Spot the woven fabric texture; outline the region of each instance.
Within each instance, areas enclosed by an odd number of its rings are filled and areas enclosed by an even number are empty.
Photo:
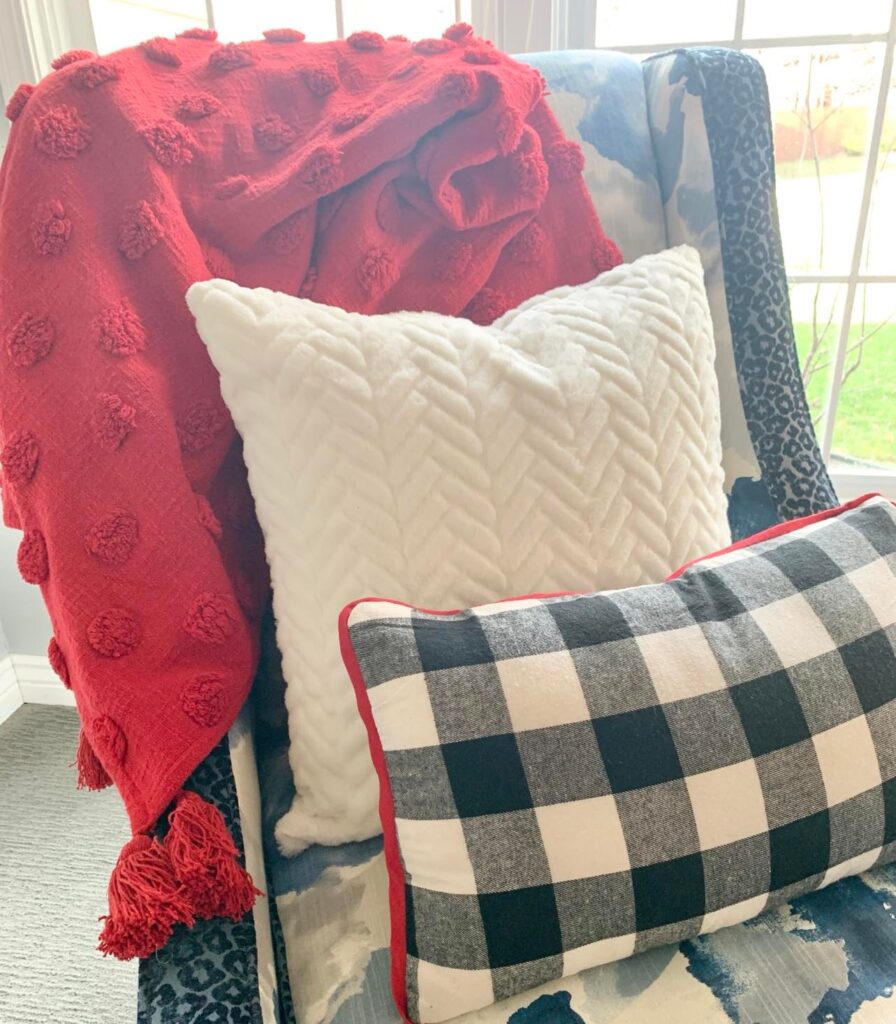
[[[398,1002],[413,1021],[438,1022],[566,974],[748,919],[766,908],[896,856],[896,508],[873,497],[821,520],[792,524],[778,534],[695,563],[663,584],[588,595],[513,600],[455,613],[431,613],[387,601],[361,601],[343,614],[343,644],[382,777],[386,852],[392,884],[393,960]]]

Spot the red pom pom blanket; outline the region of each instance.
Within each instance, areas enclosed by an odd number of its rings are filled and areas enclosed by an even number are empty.
[[[501,54],[460,25],[441,38],[412,43],[362,31],[341,42],[310,44],[295,30],[273,30],[259,42],[219,45],[212,32],[195,30],[101,58],[79,50],[61,57],[39,87],[21,86],[7,106],[13,125],[0,177],[0,439],[5,522],[24,531],[18,564],[25,579],[40,586],[55,626],[49,659],[76,697],[84,729],[79,751],[80,783],[93,789],[114,782],[124,798],[135,836],[115,868],[101,949],[121,956],[144,955],[165,942],[173,924],[222,913],[240,917],[255,896],[217,811],[180,787],[229,726],[247,694],[257,655],[257,617],[269,585],[237,437],[182,296],[191,282],[215,276],[294,293],[356,311],[430,309],[488,322],[525,298],[557,285],[580,283],[621,260],[603,233],[582,180],[583,154],[561,134],[543,99],[539,73]],[[163,842],[151,831],[173,803]]]

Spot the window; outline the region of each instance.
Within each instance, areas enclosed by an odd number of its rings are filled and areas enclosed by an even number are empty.
[[[325,40],[361,29],[374,29],[384,34],[402,33],[414,39],[439,34],[448,24],[470,18],[469,4],[452,0],[375,0],[327,0],[299,5],[292,0],[163,0],[88,0],[99,51],[104,52],[135,44],[152,35],[171,35],[190,26],[214,27],[225,42],[260,36],[262,30],[272,27],[297,25],[311,40]]]
[[[45,71],[53,54],[74,46],[110,51],[158,34],[169,35],[194,25],[215,27],[225,41],[256,36],[266,27],[297,23],[310,39],[332,38],[363,28],[418,37],[437,34],[453,20],[467,20],[508,52],[568,47],[608,47],[640,56],[679,46],[714,44],[744,50],[759,58],[767,74],[773,114],[779,210],[801,368],[821,445],[842,497],[873,488],[896,493],[896,237],[891,228],[896,212],[896,79],[894,72],[896,0],[852,0],[848,3],[789,0],[694,0],[679,5],[657,0],[332,0],[301,4],[292,0],[32,0],[9,2],[13,24],[0,30],[0,92],[10,93],[17,81]],[[16,37],[31,40],[30,54],[17,51]]]
[[[677,46],[714,44],[748,51],[762,63],[768,81],[774,124],[778,203],[800,363],[819,440],[841,497],[875,489],[896,495],[896,240],[891,229],[896,212],[896,80],[893,63],[896,34],[896,5],[890,0],[852,0],[849,4],[796,0],[701,0],[671,5],[652,0],[596,0],[590,22],[581,25],[595,45],[644,55]]]

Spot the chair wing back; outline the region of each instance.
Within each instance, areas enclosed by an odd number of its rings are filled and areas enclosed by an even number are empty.
[[[742,537],[782,519],[807,514],[837,503],[817,445],[797,363],[775,199],[771,122],[765,78],[759,63],[744,54],[715,47],[660,54],[641,63],[626,55],[605,51],[563,51],[530,55],[524,58],[546,76],[549,103],[567,134],[583,145],[586,180],[603,223],[628,260],[676,244],[688,243],[701,252],[717,347],[717,368],[722,406],[722,437],[730,519],[734,536]]]

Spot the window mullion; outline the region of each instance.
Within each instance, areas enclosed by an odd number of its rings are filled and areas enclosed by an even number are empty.
[[[744,21],[745,15],[746,0],[737,0],[733,46],[738,49],[742,47]]]
[[[822,451],[825,461],[829,460],[832,446],[836,415],[843,379],[853,309],[858,285],[872,193],[877,173],[880,146],[882,137],[893,68],[894,46],[896,42],[896,1],[891,8],[890,23],[881,74],[881,80],[873,124],[868,146],[867,162],[863,191],[840,328],[827,392],[821,442]]]
[[[595,47],[597,9],[598,5],[594,0],[553,0],[550,49],[583,49]]]
[[[665,41],[652,43],[619,45],[610,47],[613,51],[632,54],[647,54],[671,50],[701,47],[721,47],[742,50],[773,49],[807,45],[822,46],[857,45],[872,43],[886,43],[889,33],[864,33],[855,35],[843,34],[835,34],[815,36],[801,36],[759,37],[734,39]]]

